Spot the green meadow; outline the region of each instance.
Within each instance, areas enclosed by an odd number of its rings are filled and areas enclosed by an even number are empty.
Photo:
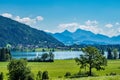
[[[64,76],[66,72],[71,72],[69,73],[73,74],[77,73],[80,69],[78,65],[76,64],[75,60],[56,60],[53,62],[28,62],[29,69],[30,67],[31,69],[31,70],[34,74],[35,77],[36,75],[39,70],[43,72],[44,71],[48,71],[50,79],[65,79]],[[93,70],[93,72],[97,75],[99,76],[97,77],[92,77],[80,78],[83,80],[96,80],[94,79],[98,78],[98,80],[120,80],[120,60],[108,60],[108,64],[105,70],[103,71],[99,71]],[[8,73],[7,68],[8,62],[0,62],[0,72],[3,72],[4,74],[4,76],[5,80],[7,80],[7,76],[6,74]],[[111,74],[109,73],[114,72],[119,75],[116,76],[106,76],[106,74]],[[81,70],[84,71],[84,69]]]

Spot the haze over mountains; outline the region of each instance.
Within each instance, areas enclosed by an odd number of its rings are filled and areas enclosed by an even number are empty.
[[[111,38],[107,36],[100,34],[95,34],[89,31],[84,30],[80,29],[78,29],[74,32],[71,32],[67,30],[63,31],[65,32],[52,34],[55,38],[67,45],[78,44],[98,44],[102,45],[111,44],[120,44],[120,36],[112,37]]]
[[[21,45],[25,46],[30,45],[45,47],[46,46],[52,47],[59,46],[63,46],[63,43],[60,42],[56,39],[50,35],[49,35],[43,31],[32,28],[29,26],[18,22],[8,18],[1,16],[0,17],[0,46],[5,46],[6,44],[10,44],[14,46]]]

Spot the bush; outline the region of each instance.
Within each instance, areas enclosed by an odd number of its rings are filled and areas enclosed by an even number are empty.
[[[33,75],[31,72],[31,71],[27,66],[27,61],[22,59],[20,60],[11,60],[9,64],[8,63],[8,68],[9,74],[8,72],[9,78],[8,76],[9,80],[34,80]]]
[[[0,80],[3,80],[3,72],[1,72],[0,75]]]
[[[117,75],[115,72],[111,72],[110,75]]]
[[[62,78],[62,76],[58,76],[58,78]]]
[[[25,80],[34,80],[34,75],[35,74],[31,73],[28,75],[27,76]]]
[[[71,73],[69,72],[65,72],[67,73],[63,76],[68,77],[72,76],[71,75]]]
[[[70,78],[77,78],[84,77],[88,77],[89,76],[89,72],[78,72],[78,73],[71,76]],[[91,76],[99,76],[94,73],[92,73]]]
[[[48,80],[49,79],[48,72],[49,71],[44,71],[42,75],[42,80]]]
[[[37,75],[36,80],[41,80],[42,78],[42,72],[40,71],[38,71]]]
[[[78,73],[71,76],[70,78],[77,78],[84,77],[88,77],[88,72],[78,72]]]
[[[111,76],[118,75],[114,72],[110,72],[112,73],[106,74],[106,76]]]

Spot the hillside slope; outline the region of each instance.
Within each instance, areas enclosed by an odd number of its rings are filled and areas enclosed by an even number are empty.
[[[14,46],[19,45],[27,46],[28,45],[37,45],[43,47],[48,46],[52,47],[59,46],[63,46],[63,43],[60,42],[56,39],[50,35],[46,33],[43,31],[32,28],[29,26],[18,22],[2,16],[0,16],[0,46],[4,46],[9,43],[10,44]]]

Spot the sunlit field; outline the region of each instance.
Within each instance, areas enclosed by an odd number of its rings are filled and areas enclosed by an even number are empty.
[[[79,67],[76,63],[75,60],[56,60],[53,62],[28,62],[28,66],[30,67],[32,72],[34,73],[34,76],[35,78],[38,71],[43,71],[41,72],[46,71],[48,71],[50,79],[65,79],[64,76],[66,72],[71,72],[69,73],[74,74],[78,72],[79,72],[80,68]],[[108,60],[108,65],[104,71],[99,71],[93,70],[93,72],[97,75],[99,76],[97,77],[91,77],[93,78],[89,77],[81,78],[83,80],[96,80],[94,79],[98,78],[98,80],[106,80],[106,78],[108,78],[107,80],[120,80],[120,60]],[[7,68],[8,62],[0,62],[0,72],[3,72],[4,74],[4,76],[5,80],[7,80],[7,72],[8,74]],[[118,75],[114,76],[106,76],[106,74],[111,74],[109,73],[114,72]],[[84,69],[81,70],[84,71]],[[75,79],[77,79],[76,77]]]

